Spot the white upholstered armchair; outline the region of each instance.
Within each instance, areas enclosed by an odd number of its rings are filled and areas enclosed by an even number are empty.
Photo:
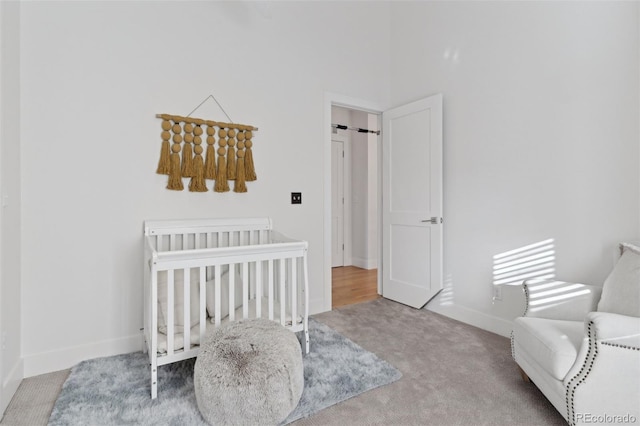
[[[531,380],[571,425],[584,424],[640,424],[640,244],[624,243],[620,245],[620,258],[602,287],[556,281],[524,281],[526,306],[525,315],[514,320],[512,335],[512,354],[525,380]]]

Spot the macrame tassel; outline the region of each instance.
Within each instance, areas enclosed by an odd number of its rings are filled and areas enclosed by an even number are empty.
[[[171,133],[168,131],[172,128],[171,123],[167,120],[163,120],[162,125],[163,130],[161,134],[162,139],[162,143],[160,157],[156,173],[161,174],[170,175],[170,143]]]
[[[214,188],[214,192],[226,192],[230,190],[227,179],[227,167],[225,159],[227,140],[225,139],[227,135],[227,131],[222,128],[218,130],[219,140],[218,142],[219,146],[217,153],[218,153],[217,171],[216,180]]]
[[[215,141],[214,136],[215,131],[214,127],[207,127],[207,141],[206,160],[204,168],[204,175],[206,179],[214,180],[216,177],[215,152],[214,145]]]
[[[172,139],[174,144],[171,146],[170,163],[170,171],[167,189],[174,190],[183,190],[183,185],[181,177],[180,158],[180,151],[181,149],[180,145],[182,141],[181,130],[182,130],[180,124],[176,122],[172,128],[174,134]]]
[[[245,177],[246,181],[253,181],[257,180],[254,164],[252,152],[252,141],[250,140],[252,137],[252,132],[248,130],[245,134],[246,141],[245,144],[246,149],[245,162]]]
[[[222,147],[218,149],[218,153],[217,174],[214,189],[215,192],[227,192],[230,190],[227,179],[227,168],[226,164],[225,157],[226,150]]]
[[[239,193],[243,192],[247,192],[245,181],[245,136],[246,138],[244,130],[239,130],[237,137],[237,158],[236,177],[234,185],[234,191]]]
[[[227,156],[227,178],[230,180],[234,180],[236,177],[236,154],[234,146],[235,146],[236,142],[234,138],[236,136],[236,132],[233,128],[228,131],[228,136],[229,138],[227,142],[228,143]]]
[[[236,153],[234,147],[230,144],[227,150],[227,178],[230,180],[236,180]]]
[[[161,152],[159,161],[156,173],[159,174],[170,175],[170,144],[168,140],[163,140],[161,148]]]
[[[175,190],[183,190],[183,185],[181,176],[180,163],[180,155],[174,151],[170,156],[170,171],[168,184],[166,189]],[[179,149],[179,145],[173,145],[178,147]]]
[[[193,174],[189,186],[189,190],[192,192],[206,192],[207,190],[204,175],[204,161],[201,155],[203,151],[201,134],[203,133],[201,126],[197,125],[194,130],[194,137],[193,139],[195,156],[192,163],[193,167]]]
[[[245,182],[245,152],[240,149],[237,153],[238,158],[237,163],[237,172],[234,184],[234,192],[238,193],[242,193],[247,192],[247,188]]]
[[[185,134],[184,139],[185,144],[184,144],[182,152],[182,177],[193,177],[194,175],[193,167],[192,163],[193,161],[193,157],[191,143],[193,140],[193,136],[191,133],[193,127],[190,123],[186,123],[184,127]]]
[[[196,155],[193,160],[194,175],[191,179],[189,186],[189,191],[194,192],[207,192],[208,190],[205,183],[204,174],[204,162],[202,156],[197,153],[199,147],[202,151],[202,148],[198,146],[194,149],[196,150]]]

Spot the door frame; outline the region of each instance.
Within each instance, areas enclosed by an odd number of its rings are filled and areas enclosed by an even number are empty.
[[[342,262],[343,266],[351,265],[351,222],[352,218],[351,213],[351,166],[350,168],[351,154],[350,139],[348,135],[340,134],[332,134],[331,141],[331,145],[334,141],[342,143],[343,153],[343,171],[342,189],[343,193],[342,220],[343,247]],[[332,173],[333,164],[330,160],[330,173]],[[331,204],[333,201],[333,197],[331,197]],[[330,189],[330,195],[333,195]],[[333,185],[330,186],[332,190]]]
[[[331,259],[331,203],[332,199],[331,182],[331,151],[332,129],[331,125],[332,113],[332,105],[379,115],[389,107],[369,101],[329,92],[324,92],[324,135],[323,139],[324,143],[323,151],[324,191],[323,234],[324,232],[323,263],[324,311],[332,310]],[[380,269],[382,268],[382,214],[382,197],[381,188],[382,173],[378,173],[378,197],[377,208],[379,213],[377,226],[378,230],[378,293],[382,292],[382,285]],[[378,137],[377,149],[378,153],[378,170],[382,170],[382,144],[381,137]]]

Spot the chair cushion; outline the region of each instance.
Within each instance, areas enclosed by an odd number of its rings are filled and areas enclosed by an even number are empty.
[[[535,359],[546,372],[558,380],[563,380],[569,370],[575,361],[584,337],[584,327],[582,322],[576,321],[553,320],[549,319],[529,317],[519,317],[514,320],[513,333],[514,340],[527,352],[529,357]]]
[[[622,254],[614,268],[603,284],[603,292],[597,308],[599,312],[606,312],[637,317],[640,317],[640,247],[634,244],[628,243],[621,244]]]

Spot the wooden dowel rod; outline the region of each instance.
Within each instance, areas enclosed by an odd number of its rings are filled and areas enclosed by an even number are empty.
[[[197,118],[178,116],[180,115],[162,114],[156,114],[156,117],[166,120],[189,123],[201,125],[205,124],[209,126],[213,126],[227,128],[232,128],[242,130],[258,131],[258,128],[253,126],[233,123],[218,122],[209,120],[205,120]]]

